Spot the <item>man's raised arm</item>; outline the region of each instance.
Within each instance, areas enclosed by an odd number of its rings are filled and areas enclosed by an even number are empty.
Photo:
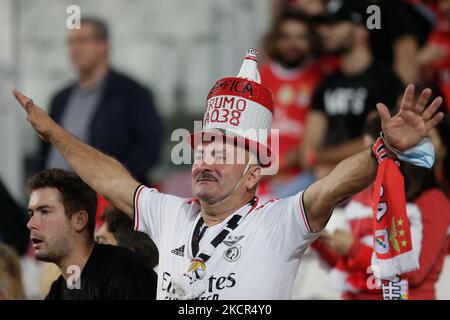
[[[329,175],[317,181],[305,190],[303,197],[303,202],[309,223],[312,229],[316,231],[323,229],[337,204],[369,186],[376,179],[377,163],[370,153],[370,148],[340,162]],[[402,152],[415,146],[425,137],[429,130],[436,126],[443,118],[443,112],[436,113],[443,101],[441,97],[436,98],[431,104],[427,106],[431,93],[430,89],[424,89],[414,104],[414,93],[415,89],[413,85],[409,85],[405,90],[399,112],[391,118],[388,108],[382,103],[376,104],[382,123],[382,129],[387,146]]]
[[[84,143],[66,131],[49,117],[41,108],[34,104],[32,100],[24,95],[16,89],[13,93],[15,97],[27,113],[27,119],[42,139],[50,143],[57,149],[70,165],[73,169],[90,187],[103,196],[116,207],[128,215],[133,219],[133,201],[134,193],[139,184],[130,174],[124,166],[116,160],[95,149]]]

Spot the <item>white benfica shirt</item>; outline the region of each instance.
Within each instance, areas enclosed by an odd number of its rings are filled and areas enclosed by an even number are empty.
[[[233,215],[240,213],[242,217],[237,228],[233,230],[217,248],[206,263],[205,280],[208,288],[198,299],[290,299],[293,285],[302,255],[310,243],[319,236],[319,232],[312,232],[308,224],[303,206],[301,193],[285,199],[271,200],[265,203],[246,204],[220,224],[207,228],[200,242],[200,253],[205,245],[210,243],[223,228]],[[160,193],[155,189],[139,186],[135,192],[134,205],[135,214],[134,228],[147,234],[153,239],[159,250],[159,257],[157,299],[170,299],[171,281],[173,277],[187,272],[192,258],[191,242],[194,229],[200,217],[200,207],[197,201]]]

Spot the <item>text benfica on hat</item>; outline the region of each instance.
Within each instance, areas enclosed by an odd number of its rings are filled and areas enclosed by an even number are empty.
[[[249,49],[245,57],[237,77],[231,77],[220,79],[211,90],[207,97],[202,131],[190,135],[190,144],[194,149],[200,143],[221,140],[225,142],[236,141],[255,153],[263,167],[268,167],[275,160],[268,145],[268,138],[272,124],[273,112],[273,101],[270,91],[260,84],[260,77],[257,67],[257,49]]]

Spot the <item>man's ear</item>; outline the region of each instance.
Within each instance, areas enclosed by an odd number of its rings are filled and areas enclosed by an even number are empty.
[[[256,165],[254,165],[249,169],[248,176],[246,180],[246,188],[249,190],[253,189],[259,182],[261,178],[261,167]]]
[[[72,214],[71,219],[71,223],[75,231],[80,232],[86,228],[88,223],[88,214],[86,211],[82,210],[83,211],[79,211]]]

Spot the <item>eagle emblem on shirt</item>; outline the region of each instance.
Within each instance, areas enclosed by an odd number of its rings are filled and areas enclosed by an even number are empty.
[[[233,246],[234,245],[241,240],[244,236],[239,236],[231,237],[233,236],[228,236],[226,241],[225,239],[223,242],[223,243],[229,247]]]

